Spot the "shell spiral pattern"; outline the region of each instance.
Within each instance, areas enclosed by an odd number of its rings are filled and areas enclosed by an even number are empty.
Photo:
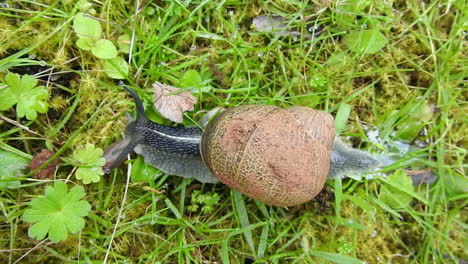
[[[290,206],[300,204],[310,200],[322,190],[330,168],[330,158],[335,134],[333,117],[328,113],[304,107],[293,107],[284,109],[273,106],[246,105],[230,109],[222,113],[209,123],[202,138],[200,147],[203,160],[212,173],[223,183],[247,196],[275,206]]]

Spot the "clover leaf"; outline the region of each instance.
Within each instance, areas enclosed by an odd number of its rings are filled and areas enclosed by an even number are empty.
[[[8,109],[16,104],[17,117],[25,117],[30,120],[37,119],[37,112],[42,113],[46,113],[48,110],[48,104],[44,101],[48,96],[48,92],[44,86],[37,86],[38,80],[32,76],[28,75],[23,75],[21,78],[19,74],[9,73],[5,76],[5,83],[7,87],[0,90],[0,111]]]
[[[69,232],[74,234],[78,232],[84,227],[85,223],[83,218],[88,215],[91,208],[90,204],[86,200],[81,200],[85,195],[83,186],[75,186],[68,191],[67,185],[61,181],[56,181],[53,188],[51,185],[46,187],[44,196],[37,197],[29,203],[30,207],[23,213],[23,220],[32,224],[28,231],[28,235],[39,240],[45,238],[47,234],[49,239],[53,242],[57,243],[66,239]]]
[[[103,151],[101,148],[97,148],[92,144],[87,143],[85,148],[77,150],[73,153],[73,157],[80,165],[76,172],[76,177],[81,180],[82,180],[84,184],[88,184],[92,182],[100,182],[101,177],[104,173],[102,167],[107,162],[103,156]]]

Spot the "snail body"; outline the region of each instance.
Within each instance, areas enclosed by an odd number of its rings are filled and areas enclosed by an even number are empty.
[[[128,124],[125,139],[104,154],[108,162],[104,170],[109,171],[119,165],[132,150],[144,157],[147,163],[158,168],[165,173],[185,177],[192,177],[202,182],[214,182],[219,181],[248,196],[271,205],[282,206],[290,206],[300,204],[310,200],[321,191],[327,178],[333,178],[350,171],[364,171],[379,166],[380,162],[373,158],[367,152],[351,149],[335,138],[334,121],[331,115],[325,112],[304,107],[293,107],[286,109],[273,106],[257,105],[248,105],[231,108],[219,114],[208,124],[203,133],[197,128],[169,127],[154,123],[145,117],[142,103],[135,91],[126,88],[134,97],[137,108],[137,118]]]

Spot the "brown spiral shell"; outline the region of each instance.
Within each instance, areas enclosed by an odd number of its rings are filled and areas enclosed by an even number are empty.
[[[201,150],[203,160],[212,173],[223,183],[245,195],[270,205],[281,206],[290,206],[300,204],[310,200],[318,194],[323,187],[329,172],[331,152],[335,134],[333,117],[328,113],[304,107],[293,107],[284,109],[273,106],[247,105],[233,108],[223,112],[208,124],[202,137]]]

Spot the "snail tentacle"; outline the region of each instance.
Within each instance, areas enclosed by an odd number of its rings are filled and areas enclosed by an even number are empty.
[[[105,166],[103,167],[104,173],[108,174],[112,170],[117,167],[126,159],[127,155],[131,153],[138,144],[141,143],[142,139],[134,137],[125,137],[124,139],[115,143],[112,147],[108,148],[104,154],[104,158],[105,158],[107,162]]]

